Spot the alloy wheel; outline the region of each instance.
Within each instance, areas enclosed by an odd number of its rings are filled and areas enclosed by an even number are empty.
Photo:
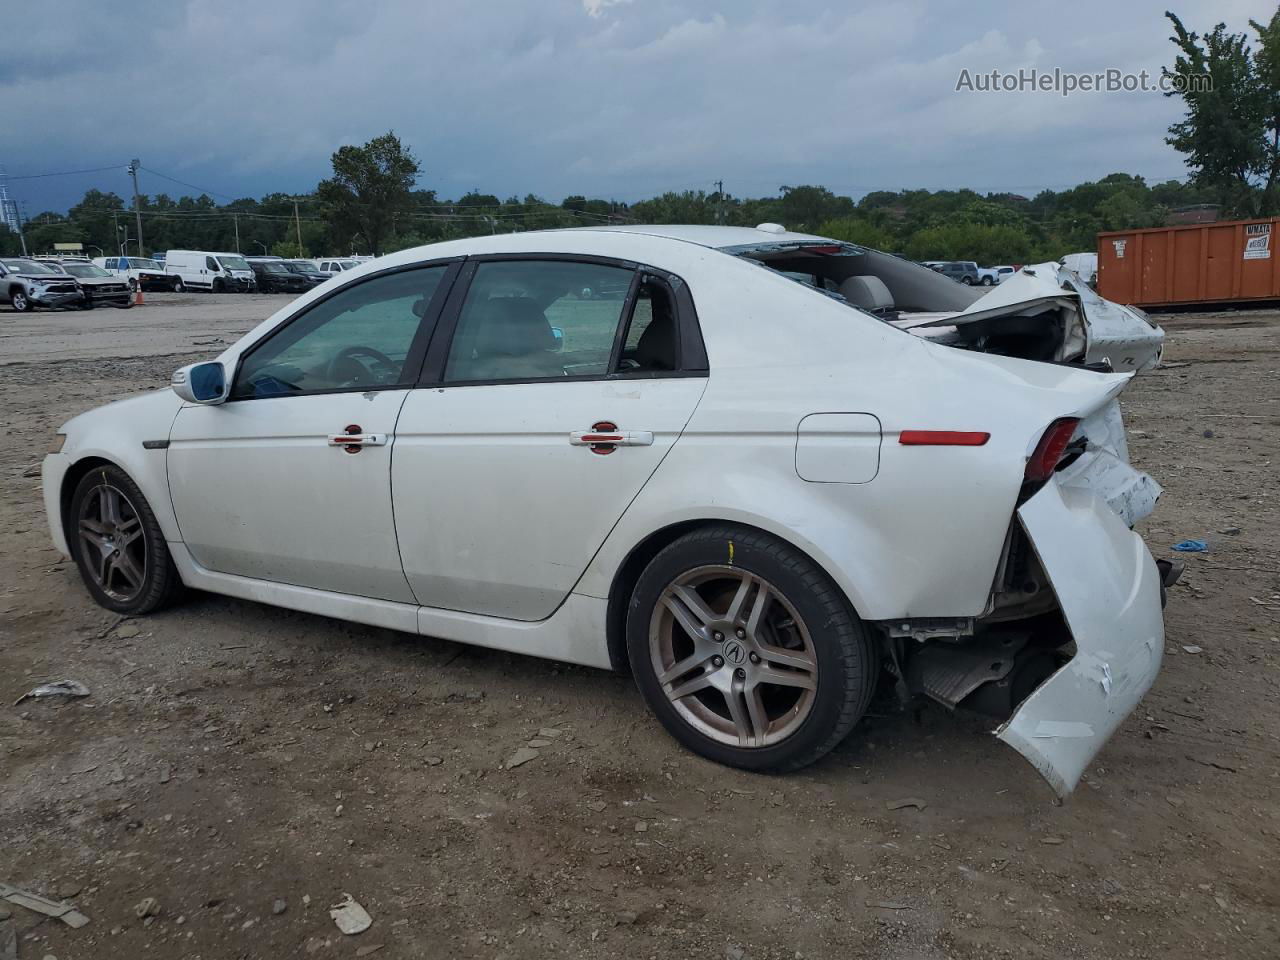
[[[128,602],[136,598],[142,591],[146,582],[147,564],[146,546],[141,516],[127,495],[116,486],[105,481],[92,489],[81,502],[77,526],[86,570],[100,589],[115,601]]]
[[[763,578],[733,566],[711,565],[688,570],[663,589],[650,621],[649,651],[657,681],[679,715],[693,728],[720,743],[741,747],[765,747],[782,741],[801,727],[813,708],[818,688],[818,660],[810,632],[795,608],[775,586]]]

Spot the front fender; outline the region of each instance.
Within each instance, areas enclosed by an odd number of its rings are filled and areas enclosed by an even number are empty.
[[[58,431],[67,435],[61,452],[47,455],[42,465],[42,492],[54,545],[64,556],[69,551],[62,520],[62,507],[68,474],[87,460],[107,461],[124,470],[141,489],[155,515],[166,540],[175,542],[181,539],[168,490],[166,466],[166,449],[172,425],[183,402],[168,389],[128,398],[87,412],[67,422]]]

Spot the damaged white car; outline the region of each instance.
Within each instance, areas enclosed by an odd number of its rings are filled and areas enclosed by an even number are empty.
[[[1153,682],[1163,653],[1162,591],[1178,573],[1154,562],[1131,526],[1152,509],[1160,487],[1130,466],[1116,398],[1133,374],[1158,362],[1164,333],[1136,311],[1105,302],[1051,265],[1029,268],[982,296],[918,265],[877,252],[764,224],[759,229],[643,226],[490,236],[419,247],[363,264],[292,302],[217,358],[176,372],[172,388],[96,409],[65,424],[44,466],[44,496],[56,546],[73,557],[92,596],[109,609],[136,615],[159,608],[182,585],[361,622],[603,668],[630,669],[659,721],[682,743],[710,759],[750,769],[792,770],[821,758],[855,728],[877,686],[995,715],[1003,738],[1064,794]]]

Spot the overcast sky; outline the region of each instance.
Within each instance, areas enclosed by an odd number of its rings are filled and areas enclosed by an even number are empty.
[[[960,71],[1158,71],[1173,58],[1164,11],[1174,0],[893,2],[729,0],[169,0],[165,2],[64,0],[5,4],[0,77],[0,158],[28,215],[69,206],[90,186],[128,194],[128,158],[141,157],[143,193],[195,193],[148,170],[197,185],[218,199],[310,190],[328,171],[331,151],[393,129],[415,150],[424,172],[418,184],[454,198],[473,188],[503,196],[532,192],[557,202],[568,193],[633,201],[665,190],[709,189],[716,178],[735,196],[773,195],[782,184],[816,183],[856,196],[873,189],[969,187],[1032,194],[1125,170],[1157,180],[1183,176],[1182,159],[1162,142],[1167,126],[1180,115],[1179,102],[1153,93],[956,93]],[[1189,28],[1204,31],[1221,18],[1236,30],[1275,11],[1275,0],[1218,0],[1213,4],[1184,2],[1182,14]],[[111,166],[109,172],[18,180],[19,176]]]

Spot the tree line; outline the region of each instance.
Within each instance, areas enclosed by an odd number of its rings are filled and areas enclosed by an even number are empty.
[[[535,195],[503,198],[474,191],[449,201],[432,190],[407,189],[390,204],[335,198],[331,187],[298,197],[278,193],[218,205],[208,196],[143,196],[140,204],[146,253],[176,248],[238,251],[247,255],[307,256],[382,253],[433,242],[492,233],[620,223],[679,223],[751,226],[766,221],[902,254],[913,259],[973,259],[984,263],[1029,262],[1057,258],[1071,251],[1094,249],[1097,231],[1162,225],[1173,209],[1214,200],[1213,192],[1175,181],[1148,185],[1142,177],[1119,173],[1063,191],[1044,191],[1031,198],[966,190],[875,191],[856,200],[815,185],[784,186],[775,197],[744,198],[713,191],[670,192],[635,203],[570,196],[555,204]],[[34,216],[24,229],[27,248],[33,254],[49,253],[57,243],[81,243],[91,255],[114,255],[123,248],[138,256],[133,208],[115,193],[91,189],[65,215],[50,211]],[[0,232],[0,254],[19,253],[18,236]]]

